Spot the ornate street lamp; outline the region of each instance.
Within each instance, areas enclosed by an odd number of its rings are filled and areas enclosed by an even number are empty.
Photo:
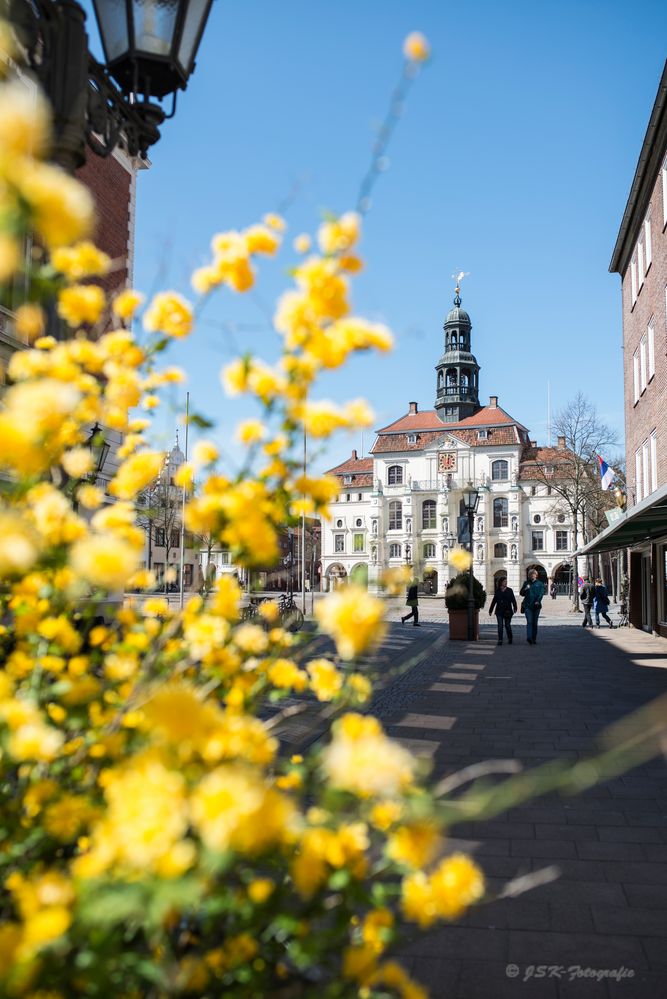
[[[102,429],[98,423],[95,423],[86,442],[86,446],[91,450],[93,458],[94,466],[89,477],[94,485],[101,474],[107,457],[112,446],[107,442]]]
[[[69,172],[84,164],[86,143],[98,156],[109,156],[122,137],[130,154],[146,157],[148,148],[160,139],[159,125],[175,113],[177,90],[185,89],[195,66],[195,58],[213,0],[93,0],[107,66],[99,63],[89,54],[84,11],[76,0],[11,0],[11,16],[29,65],[53,106],[55,140],[51,157]],[[173,105],[168,115],[158,102],[171,95]]]
[[[479,500],[479,490],[469,482],[467,486],[463,491],[463,503],[468,517],[469,539],[469,546],[471,559],[471,563],[469,569],[468,610],[467,623],[467,637],[468,641],[474,640],[474,601],[473,578],[473,534],[474,516],[476,512]]]

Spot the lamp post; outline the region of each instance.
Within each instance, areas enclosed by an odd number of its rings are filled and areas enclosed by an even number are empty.
[[[93,0],[106,63],[101,65],[89,52],[85,21],[86,15],[77,0],[10,0],[10,15],[27,62],[53,107],[54,139],[51,158],[71,173],[86,161],[86,143],[98,156],[110,156],[122,137],[129,153],[145,158],[149,147],[159,140],[161,123],[175,113],[177,90],[185,89],[195,66],[195,58],[213,0]],[[171,95],[171,111],[167,114],[159,102]]]
[[[469,544],[471,559],[469,570],[467,637],[468,641],[474,640],[474,601],[473,578],[473,537],[474,515],[476,512],[479,500],[479,491],[469,482],[466,488],[463,492],[463,503],[468,517],[469,539]]]

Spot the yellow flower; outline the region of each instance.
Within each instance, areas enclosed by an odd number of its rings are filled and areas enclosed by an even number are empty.
[[[19,267],[21,262],[21,258],[20,249],[17,241],[5,233],[0,233],[0,283],[4,283],[10,280]]]
[[[57,730],[47,726],[39,720],[21,725],[9,735],[7,751],[12,758],[19,761],[28,760],[33,760],[41,762],[48,762],[54,759],[64,742],[64,736]]]
[[[249,898],[254,904],[259,905],[263,904],[270,896],[273,892],[275,888],[275,882],[268,878],[256,878],[248,884],[247,890]]]
[[[79,487],[76,494],[78,503],[86,509],[93,510],[98,509],[102,504],[104,500],[104,493],[100,488],[92,484],[85,483]]]
[[[193,465],[189,462],[185,462],[178,467],[174,475],[174,484],[179,487],[190,491],[194,485],[194,476],[195,470]]]
[[[98,285],[73,285],[62,290],[58,297],[58,313],[70,326],[75,327],[85,323],[92,325],[98,321],[105,307],[106,299],[103,291]]]
[[[45,946],[50,944],[64,934],[71,924],[71,916],[69,910],[63,906],[48,906],[34,914],[27,920],[24,926],[22,948],[27,954],[31,954]]]
[[[191,276],[191,283],[193,290],[200,294],[207,294],[214,288],[221,284],[223,278],[213,266],[207,265],[196,269]]]
[[[456,853],[442,861],[431,875],[431,883],[435,905],[439,916],[450,920],[458,918],[469,906],[483,897],[485,888],[483,875],[479,867],[467,856],[460,853]]]
[[[472,563],[472,556],[470,552],[460,547],[456,547],[450,551],[448,561],[451,566],[459,572],[467,571]]]
[[[248,624],[243,624],[234,630],[234,641],[238,648],[250,654],[260,654],[266,651],[268,647],[268,638],[264,629],[258,625]]]
[[[252,254],[259,254],[274,255],[280,245],[280,240],[269,227],[262,225],[255,225],[246,229],[243,234],[245,238],[248,252]]]
[[[16,513],[8,512],[0,512],[0,578],[26,573],[33,565],[38,558],[39,552],[37,541],[28,523]]]
[[[233,849],[245,854],[255,854],[272,846],[282,839],[292,816],[292,807],[284,796],[267,786],[258,774],[240,765],[224,765],[214,770],[204,777],[192,795],[191,803],[192,819],[206,846],[215,851]]]
[[[115,298],[113,302],[112,309],[115,315],[123,321],[127,321],[131,319],[144,300],[145,296],[134,289],[128,288],[119,293]]]
[[[236,432],[236,439],[241,443],[247,446],[254,444],[263,439],[266,434],[266,428],[261,420],[253,419],[248,419],[237,425]]]
[[[350,585],[333,593],[329,594],[315,605],[315,615],[323,632],[333,637],[339,654],[344,659],[352,659],[359,656],[381,639],[386,629],[384,618],[384,606],[381,600],[371,595],[361,586]]]
[[[72,280],[80,280],[87,277],[102,276],[109,272],[111,265],[111,260],[107,254],[97,248],[91,241],[86,240],[78,243],[73,246],[56,248],[51,255],[51,262],[56,270]]]
[[[221,381],[226,392],[231,398],[247,390],[249,365],[247,361],[239,358],[228,365],[221,371]]]
[[[45,320],[44,313],[41,307],[34,303],[27,303],[22,305],[16,310],[15,319],[15,328],[20,337],[24,337],[30,344],[43,334],[45,327]]]
[[[92,230],[94,215],[94,202],[89,190],[58,167],[29,160],[23,161],[15,179],[15,183],[32,210],[35,228],[46,244],[51,247],[69,244],[87,235]]]
[[[19,79],[3,84],[0,102],[0,148],[3,159],[10,159],[27,156],[37,157],[45,151],[49,143],[51,114],[49,106],[41,91],[34,87],[29,88]]]
[[[381,953],[386,947],[390,939],[390,932],[394,924],[394,917],[390,910],[382,907],[371,911],[364,918],[361,929],[361,935],[363,943],[371,947],[375,953]]]
[[[285,220],[279,215],[275,213],[267,213],[263,218],[264,224],[270,228],[278,232],[283,232],[286,228]]]
[[[280,658],[272,663],[267,671],[268,678],[273,685],[279,688],[288,689],[293,689],[299,692],[303,691],[308,686],[308,677],[303,671],[299,669],[293,661],[288,659]]]
[[[349,791],[360,796],[395,797],[411,785],[415,767],[415,760],[409,752],[386,736],[375,719],[367,719],[357,715],[347,715],[334,726],[332,741],[323,752],[322,767],[332,786]]]
[[[132,499],[143,489],[156,479],[164,465],[164,455],[160,452],[140,452],[127,458],[118,469],[109,487],[109,492],[114,496],[120,499]]]
[[[219,454],[218,448],[213,442],[205,440],[201,440],[194,445],[193,452],[193,457],[196,464],[203,465],[207,465],[217,461]]]
[[[421,868],[430,862],[433,858],[438,841],[438,830],[431,822],[423,821],[400,826],[389,838],[387,846],[387,855],[396,862],[415,868]]]
[[[343,413],[347,425],[353,428],[362,428],[371,426],[375,418],[373,412],[365,400],[360,399],[349,402],[345,405]]]
[[[65,452],[61,459],[61,463],[66,473],[73,478],[82,478],[91,471],[93,463],[93,456],[91,450],[85,447],[78,447]]]
[[[293,242],[293,247],[297,253],[304,254],[310,250],[312,243],[311,237],[307,234],[304,233],[297,236]]]
[[[322,658],[311,660],[307,667],[311,681],[310,686],[319,701],[331,701],[341,689],[343,681],[342,675],[331,662]]]
[[[77,542],[70,551],[70,564],[75,573],[91,584],[109,590],[122,589],[131,575],[138,569],[140,557],[140,552],[132,545],[110,532],[91,535]]]
[[[335,220],[324,222],[318,230],[318,241],[322,253],[329,255],[348,251],[355,245],[359,238],[361,221],[359,215],[354,212],[347,212]]]
[[[191,332],[193,324],[193,314],[191,304],[178,293],[171,291],[156,294],[144,314],[143,323],[146,330],[150,332],[161,332],[168,336],[176,338],[183,338]]]
[[[407,60],[420,63],[427,61],[430,55],[430,48],[427,38],[421,33],[416,31],[409,34],[405,39],[403,45],[403,54]]]
[[[356,703],[364,703],[369,700],[372,692],[372,686],[368,678],[359,673],[350,674],[346,679],[346,684],[347,688],[354,696]]]

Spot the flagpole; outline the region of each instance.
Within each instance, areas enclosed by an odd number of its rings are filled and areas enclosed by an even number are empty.
[[[306,517],[304,508],[302,512],[301,549],[301,580],[302,602],[302,611],[305,617],[306,611],[306,598],[305,579],[306,557],[305,532],[305,527]],[[303,442],[303,475],[305,481],[307,464],[307,438],[305,426],[304,425]]]
[[[184,570],[185,548],[184,544],[185,538],[185,527],[184,522],[185,518],[186,496],[187,491],[185,482],[184,480],[182,491],[181,516],[180,543],[180,567],[179,606],[182,611],[184,604]],[[187,463],[188,455],[189,415],[189,390],[186,394],[185,427],[185,460]]]

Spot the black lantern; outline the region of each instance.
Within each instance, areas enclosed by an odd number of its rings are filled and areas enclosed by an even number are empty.
[[[94,465],[89,477],[94,484],[102,472],[107,457],[112,446],[107,442],[101,427],[96,423],[92,429],[86,444],[92,453]]]
[[[469,515],[476,512],[479,500],[479,490],[474,487],[469,482],[468,485],[463,491],[463,500],[466,511]]]
[[[470,556],[470,566],[468,572],[468,596],[467,619],[467,637],[468,641],[474,640],[474,600],[473,577],[473,525],[474,515],[477,509],[479,500],[479,490],[473,486],[469,481],[463,492],[462,496],[468,519],[469,546]]]
[[[147,101],[152,97],[159,99],[186,87],[195,64],[195,58],[213,0],[93,0],[108,70],[126,95],[131,93],[137,99]]]

